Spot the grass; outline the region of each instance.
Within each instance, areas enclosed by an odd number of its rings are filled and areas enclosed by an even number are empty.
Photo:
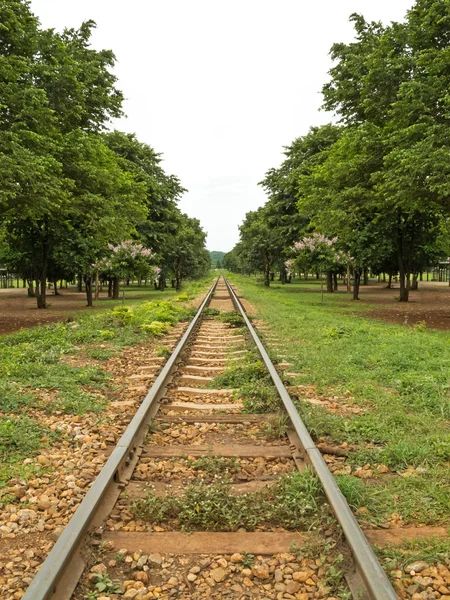
[[[291,530],[306,529],[319,523],[324,511],[321,487],[317,477],[309,471],[290,473],[284,476],[275,484],[260,491],[233,496],[230,479],[218,478],[212,483],[206,483],[201,480],[187,486],[182,496],[178,497],[170,494],[160,498],[151,492],[133,503],[131,511],[136,517],[155,524],[174,523],[186,530],[231,531],[243,528],[249,531],[261,526],[283,527]]]
[[[232,362],[229,363],[225,372],[215,377],[209,385],[212,389],[221,388],[229,388],[236,389],[235,396],[243,400],[243,404],[244,412],[251,413],[255,413],[276,412],[280,407],[280,400],[266,368],[255,352],[249,351],[238,363]]]
[[[385,464],[400,475],[382,479],[375,485],[365,483],[352,476],[339,482],[355,509],[366,508],[361,515],[364,520],[376,523],[384,522],[393,513],[398,513],[405,523],[449,523],[450,505],[450,479],[447,475],[450,459],[450,346],[448,333],[421,327],[408,327],[371,320],[360,313],[368,309],[367,304],[342,302],[341,296],[326,295],[323,306],[318,288],[313,293],[315,282],[299,285],[274,285],[268,290],[250,278],[230,274],[229,279],[239,286],[243,296],[258,309],[258,315],[282,341],[283,348],[271,350],[272,358],[276,360],[286,359],[293,365],[288,369],[297,373],[296,384],[313,387],[319,397],[336,397],[344,403],[350,402],[363,410],[359,413],[338,414],[307,402],[299,388],[295,402],[313,437],[331,444],[349,443],[356,448],[349,453],[348,463],[354,466]],[[420,469],[407,478],[400,476],[407,467]]]
[[[432,538],[430,539],[420,539],[403,543],[401,546],[376,548],[377,555],[382,561],[387,570],[405,569],[409,565],[420,560],[429,563],[447,563],[450,555],[450,540]]]

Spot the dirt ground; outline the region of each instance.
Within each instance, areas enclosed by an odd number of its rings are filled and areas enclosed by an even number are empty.
[[[50,291],[47,298],[50,307],[43,310],[36,309],[36,298],[27,298],[27,289],[0,289],[0,335],[41,324],[45,324],[64,320],[81,310],[95,310],[107,308],[111,301],[107,299],[106,291],[101,294],[99,300],[93,303],[97,306],[92,309],[86,309],[86,294],[72,289],[62,290],[60,295],[56,296]],[[134,295],[128,294],[126,299],[132,299]]]
[[[450,288],[448,283],[430,282],[419,282],[419,290],[410,292],[410,299],[408,303],[399,303],[398,298],[400,293],[398,283],[393,283],[393,289],[386,289],[386,283],[371,282],[369,286],[361,286],[360,293],[359,307],[368,304],[365,316],[393,323],[405,325],[413,325],[419,322],[425,322],[427,327],[442,330],[450,330]],[[338,294],[340,301],[350,304],[354,303],[344,286],[340,284]],[[321,294],[318,285],[310,288],[302,287],[301,291]],[[298,293],[300,289],[296,286],[292,288],[292,293]]]
[[[361,287],[360,302],[379,306],[375,308],[371,307],[365,315],[392,323],[413,325],[419,322],[425,322],[427,327],[443,330],[450,330],[450,288],[447,283],[429,282],[420,282],[418,291],[410,291],[410,299],[408,303],[398,303],[399,291],[399,285],[395,283],[393,289],[386,289],[385,284],[377,283]]]

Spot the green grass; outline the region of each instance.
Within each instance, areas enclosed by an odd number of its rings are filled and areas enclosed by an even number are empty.
[[[231,481],[227,479],[217,479],[211,484],[200,480],[186,487],[182,496],[177,497],[169,494],[164,497],[157,497],[152,491],[144,497],[134,502],[130,511],[137,517],[155,524],[175,522],[185,530],[234,531],[242,527],[250,531],[262,525],[304,530],[318,524],[321,518],[325,516],[321,487],[317,477],[309,471],[290,473],[284,476],[275,484],[261,491],[237,495],[233,495],[231,489]]]
[[[40,468],[32,465],[24,465],[23,461],[38,453],[41,447],[49,443],[58,436],[58,432],[55,433],[32,418],[24,416],[12,417],[0,416],[0,487],[6,485],[11,478],[15,476],[20,478],[29,476],[33,477]]]
[[[376,551],[378,556],[384,564],[386,570],[395,570],[400,569],[404,570],[407,566],[419,560],[427,562],[429,564],[437,563],[448,564],[448,560],[450,555],[450,539],[433,539],[422,539],[406,542],[400,546],[377,548]]]
[[[360,414],[337,414],[307,402],[300,388],[295,402],[313,437],[332,444],[345,442],[357,446],[350,454],[348,463],[358,467],[367,464],[385,464],[400,472],[408,467],[421,467],[414,478],[392,477],[374,485],[364,483],[353,477],[343,484],[354,505],[358,498],[369,511],[363,518],[379,523],[389,517],[389,511],[399,513],[406,522],[440,523],[449,522],[450,506],[450,481],[447,475],[450,459],[450,339],[448,333],[420,327],[413,328],[385,323],[361,315],[362,310],[367,311],[368,304],[343,302],[343,295],[325,295],[325,305],[321,305],[321,294],[307,289],[318,285],[314,281],[286,286],[274,285],[269,289],[255,283],[254,279],[230,274],[229,279],[238,285],[243,296],[258,309],[258,315],[282,341],[283,348],[272,349],[271,356],[277,360],[285,359],[293,365],[288,369],[297,373],[296,384],[313,386],[321,397],[336,396],[345,404],[351,396],[353,404],[364,409]]]
[[[236,389],[235,397],[243,399],[243,407],[245,412],[250,413],[255,413],[276,412],[280,407],[280,400],[267,370],[262,362],[254,351],[248,351],[241,359],[237,365],[235,362],[229,362],[225,371],[221,374],[214,378],[209,387],[213,389],[220,388],[227,388]]]

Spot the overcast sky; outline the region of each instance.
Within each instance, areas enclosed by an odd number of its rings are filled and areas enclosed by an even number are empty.
[[[319,125],[330,121],[330,115],[320,112],[321,90],[331,64],[328,52],[334,42],[351,40],[354,34],[347,17],[353,12],[362,13],[367,19],[384,21],[401,20],[414,0],[72,0],[31,0],[32,9],[46,28],[78,27],[83,20],[94,19],[98,25],[92,41],[96,48],[112,48],[118,60],[115,71],[126,100],[124,108],[128,117],[115,124],[117,128],[131,132],[163,154],[165,171],[176,174],[189,191],[181,201],[180,207],[191,216],[199,218],[208,236],[208,249],[229,251],[238,240],[238,227],[247,212],[265,203],[265,195],[258,185],[267,170],[280,164],[284,147],[297,137],[305,134],[311,125]]]

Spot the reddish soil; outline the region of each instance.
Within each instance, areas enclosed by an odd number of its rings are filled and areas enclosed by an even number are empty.
[[[103,309],[108,306],[108,300],[105,292],[100,295],[100,299],[95,302],[97,308],[91,309],[86,309],[86,296],[84,292],[80,293],[72,289],[62,290],[59,296],[55,296],[50,291],[47,298],[50,308],[37,310],[36,299],[27,297],[27,289],[0,289],[0,335],[41,324],[45,324],[64,320],[81,310],[90,310]]]
[[[367,286],[361,286],[359,305],[369,304],[365,316],[393,323],[406,325],[413,325],[419,322],[425,322],[427,327],[442,330],[450,330],[450,288],[448,283],[430,282],[419,282],[419,290],[410,292],[410,299],[408,303],[401,303],[397,300],[399,296],[399,283],[393,283],[393,289],[386,289],[386,284],[372,282]],[[343,285],[339,285],[338,295],[340,300],[351,305],[353,301],[350,294],[347,294]],[[300,290],[320,294],[318,286]],[[299,292],[299,288],[292,288],[292,292]]]
[[[410,292],[410,299],[408,303],[402,303],[397,300],[399,296],[398,284],[394,285],[394,289],[385,289],[385,284],[375,284],[361,288],[361,302],[379,305],[379,308],[371,308],[366,314],[370,317],[398,324],[413,325],[424,321],[427,327],[442,330],[450,330],[450,288],[447,283],[427,282],[419,282],[419,290]]]

